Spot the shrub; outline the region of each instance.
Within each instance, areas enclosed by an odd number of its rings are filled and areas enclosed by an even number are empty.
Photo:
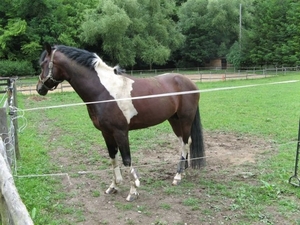
[[[3,60],[1,61],[0,62],[0,77],[22,76],[34,75],[35,73],[31,63],[27,61],[15,61]]]

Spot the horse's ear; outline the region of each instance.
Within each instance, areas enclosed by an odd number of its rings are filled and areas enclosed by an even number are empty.
[[[48,55],[51,55],[52,49],[51,45],[50,45],[47,41],[44,45],[45,50],[47,51]]]

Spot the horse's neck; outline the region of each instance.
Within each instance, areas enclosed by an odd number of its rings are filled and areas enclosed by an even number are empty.
[[[75,65],[73,66],[68,68],[67,72],[70,76],[70,78],[68,81],[77,94],[79,95],[84,102],[95,101],[97,96],[106,89],[101,85],[95,85],[98,83],[100,84],[99,79],[96,72],[95,71],[85,67],[79,65]]]

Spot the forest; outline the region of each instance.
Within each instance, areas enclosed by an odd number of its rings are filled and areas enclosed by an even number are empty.
[[[255,66],[263,67],[268,66],[278,67],[285,66],[297,66],[300,62],[300,0],[294,0],[151,0],[12,0],[1,0],[0,9],[0,76],[35,74],[39,73],[38,59],[43,49],[43,43],[48,42],[52,45],[61,44],[85,49],[97,53],[103,60],[112,65],[118,64],[127,69],[141,69],[186,67],[202,67],[211,59],[224,58],[236,68]]]

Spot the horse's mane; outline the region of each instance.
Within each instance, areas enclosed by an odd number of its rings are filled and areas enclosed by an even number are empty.
[[[122,68],[118,65],[117,65],[112,69],[114,69],[114,73],[119,75],[126,74],[126,70]]]
[[[90,68],[88,69],[93,69],[96,62],[94,61],[98,58],[99,58],[96,54],[85,50],[67,46],[61,45],[56,45],[55,48],[60,52],[70,59],[75,61],[79,64],[83,66]]]
[[[96,67],[102,67],[108,70],[113,70],[115,74],[124,74],[125,70],[121,69],[118,65],[114,67],[111,67],[106,64],[96,53],[90,52],[86,50],[80,49],[73,47],[62,45],[56,45],[54,48],[65,55],[68,58],[75,61],[76,62],[80,65],[81,65],[90,69],[94,69]],[[45,58],[47,53],[44,51],[41,56],[39,62],[40,64]]]

